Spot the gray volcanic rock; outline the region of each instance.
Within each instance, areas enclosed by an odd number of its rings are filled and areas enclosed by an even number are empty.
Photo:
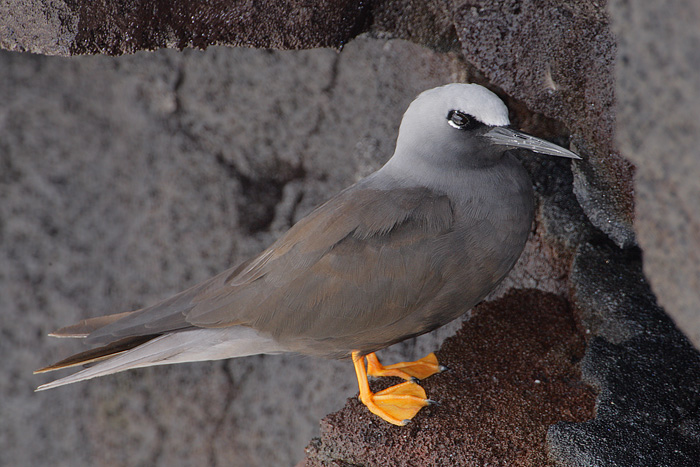
[[[636,164],[635,188],[636,215],[635,226],[644,254],[644,271],[661,304],[696,346],[700,348],[700,204],[700,150],[697,143],[700,130],[700,3],[692,0],[673,3],[672,8],[662,3],[611,2],[611,11],[615,18],[613,28],[620,40],[616,74],[616,91],[618,98],[617,142],[623,154]]]
[[[341,47],[360,33],[367,32],[412,40],[442,50],[457,50],[492,83],[510,96],[521,100],[531,109],[562,121],[569,128],[578,148],[589,161],[588,167],[577,172],[576,191],[580,202],[592,222],[622,246],[634,245],[631,165],[615,153],[612,137],[614,124],[612,66],[615,54],[615,46],[604,9],[599,6],[553,0],[528,0],[520,2],[463,1],[415,3],[404,1],[382,1],[370,3],[353,0],[338,2],[283,2],[269,1],[250,3],[231,2],[199,3],[180,1],[156,4],[142,0],[130,0],[117,4],[93,2],[47,5],[45,16],[62,18],[36,27],[38,38],[55,35],[60,46],[46,45],[47,39],[32,41],[31,34],[16,35],[25,25],[21,17],[7,15],[3,21],[0,46],[13,50],[78,54],[93,53],[121,54],[164,47],[206,47],[213,44],[267,48],[294,49],[320,47]],[[65,24],[71,24],[71,34],[64,34]]]

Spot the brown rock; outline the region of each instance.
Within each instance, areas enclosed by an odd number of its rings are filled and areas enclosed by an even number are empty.
[[[566,301],[554,295],[531,290],[511,292],[502,299],[480,305],[458,333],[446,341],[437,354],[440,361],[451,369],[421,382],[428,395],[440,404],[422,410],[408,426],[402,428],[386,424],[373,415],[354,397],[342,411],[327,416],[321,423],[321,438],[313,441],[307,449],[306,467],[346,465],[437,466],[468,465],[552,466],[544,445],[548,427],[559,421],[584,421],[593,417],[594,391],[580,381],[577,363],[583,356],[584,340]],[[377,390],[397,382],[382,380],[371,385]]]

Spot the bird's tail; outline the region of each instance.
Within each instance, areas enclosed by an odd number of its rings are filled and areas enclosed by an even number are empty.
[[[138,336],[121,339],[101,347],[78,353],[49,366],[34,371],[34,375],[53,371],[61,369],[74,367],[79,365],[90,366],[128,351],[159,336],[157,335],[146,335],[144,336]]]
[[[103,346],[76,354],[51,365],[35,371],[34,374],[44,373],[52,371],[81,365],[88,366],[125,352],[158,336],[156,335],[145,335],[143,336],[137,336],[120,339]],[[83,320],[73,325],[62,328],[49,334],[50,337],[65,338],[85,338],[94,331],[119,320],[133,313],[133,312],[120,313]]]
[[[221,359],[266,353],[278,353],[287,351],[271,338],[260,334],[251,328],[243,326],[231,326],[223,328],[193,328],[158,334],[134,336],[123,338],[98,348],[79,353],[35,372],[42,373],[82,365],[88,367],[76,373],[38,387],[37,392],[69,384],[136,368],[158,365]],[[60,337],[84,337],[99,324],[104,325],[121,318],[123,314],[87,320],[51,334]]]

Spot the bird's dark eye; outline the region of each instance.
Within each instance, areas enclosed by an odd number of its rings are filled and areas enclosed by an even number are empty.
[[[463,112],[456,110],[451,110],[447,116],[448,124],[454,128],[462,130],[472,129],[479,126],[481,123],[473,117]]]

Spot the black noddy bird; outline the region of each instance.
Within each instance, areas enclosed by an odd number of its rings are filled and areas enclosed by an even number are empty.
[[[405,339],[427,333],[459,317],[483,299],[510,271],[524,248],[534,216],[533,186],[527,173],[510,149],[521,148],[547,155],[579,159],[577,155],[561,147],[510,128],[507,107],[494,93],[476,84],[451,84],[425,91],[412,102],[403,116],[393,156],[381,169],[344,190],[303,218],[262,253],[246,262],[159,303],[134,311],[88,319],[50,334],[56,337],[81,338],[96,347],[37,371],[41,373],[85,364],[85,369],[37,388],[43,390],[139,367],[287,352],[332,358],[352,358],[357,374],[361,400],[371,412],[391,423],[403,426],[431,401],[417,381],[442,370],[434,353],[418,361],[382,366],[374,352]],[[400,376],[405,382],[373,394],[370,389],[367,376]]]

